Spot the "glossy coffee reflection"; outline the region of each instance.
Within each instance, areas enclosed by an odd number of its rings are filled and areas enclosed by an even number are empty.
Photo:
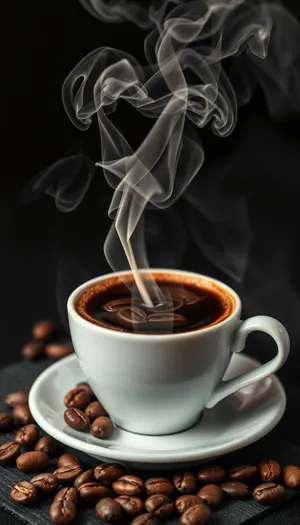
[[[95,285],[84,292],[77,301],[77,310],[80,315],[93,323],[115,330],[127,332],[135,332],[148,334],[167,333],[177,333],[197,330],[222,321],[232,313],[234,306],[233,299],[228,292],[223,289],[207,285],[194,284],[188,280],[184,282],[159,278],[157,282],[165,299],[164,303],[151,307],[144,305],[132,282],[127,285],[120,281],[109,282],[104,286]]]

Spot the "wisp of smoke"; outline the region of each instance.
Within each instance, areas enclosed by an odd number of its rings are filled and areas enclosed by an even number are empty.
[[[96,165],[102,169],[107,182],[114,190],[109,212],[114,221],[104,247],[107,259],[114,270],[119,269],[115,249],[116,243],[121,242],[142,299],[147,305],[160,304],[165,298],[149,272],[141,276],[139,268],[149,268],[143,229],[143,215],[147,206],[162,209],[169,207],[183,194],[195,176],[200,177],[204,158],[204,151],[198,131],[209,123],[216,136],[227,137],[234,130],[239,106],[248,102],[258,85],[263,91],[270,113],[275,116],[282,111],[283,102],[291,101],[299,105],[299,69],[297,64],[300,32],[296,21],[286,9],[272,2],[250,2],[243,0],[193,0],[185,3],[173,2],[175,6],[164,16],[168,2],[163,3],[164,11],[148,10],[156,27],[147,35],[144,45],[148,66],[141,66],[134,57],[120,50],[106,47],[98,48],[81,60],[65,80],[62,91],[63,102],[69,118],[81,131],[88,129],[95,115],[99,126],[101,151]],[[125,101],[144,116],[152,119],[153,126],[135,151],[109,117],[116,112],[120,100]],[[113,8],[109,9],[108,4],[100,0],[80,0],[103,19],[114,22],[125,18],[125,3],[114,2]],[[139,20],[141,27],[148,27],[143,8],[129,12],[133,19]]]

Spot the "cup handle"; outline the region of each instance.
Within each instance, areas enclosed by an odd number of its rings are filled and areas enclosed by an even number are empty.
[[[288,356],[290,348],[290,341],[288,333],[282,324],[274,318],[266,316],[257,316],[246,320],[240,324],[234,334],[231,352],[233,353],[243,351],[247,336],[254,331],[260,331],[269,334],[275,341],[277,345],[277,355],[271,360],[257,368],[235,378],[226,381],[222,381],[215,389],[210,399],[206,405],[206,408],[212,408],[221,400],[231,394],[239,390],[265,378],[274,373],[284,364]]]

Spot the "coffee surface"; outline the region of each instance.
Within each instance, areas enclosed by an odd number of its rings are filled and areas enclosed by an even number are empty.
[[[123,282],[118,281],[108,286],[94,285],[79,297],[76,307],[79,314],[93,323],[113,329],[125,332],[134,332],[148,334],[162,334],[192,331],[206,327],[221,321],[231,313],[227,292],[218,291],[213,288],[196,286],[180,282],[158,282],[161,291],[165,299],[163,303],[152,307],[145,306],[134,287],[130,290]]]

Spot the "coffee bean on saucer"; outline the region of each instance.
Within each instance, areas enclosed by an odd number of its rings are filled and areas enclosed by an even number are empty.
[[[82,430],[87,430],[89,426],[89,421],[87,417],[83,411],[77,408],[68,408],[64,413],[64,419],[67,425],[74,429],[84,431]]]
[[[10,495],[11,499],[16,503],[26,505],[32,503],[36,501],[38,496],[38,491],[36,487],[31,483],[27,481],[20,481],[14,485],[11,490]]]
[[[79,389],[84,390],[89,394],[91,400],[97,399],[92,389],[88,383],[86,382],[81,382],[77,384],[77,388],[81,388]]]
[[[174,487],[171,481],[165,478],[159,477],[155,477],[157,478],[149,478],[145,483],[145,489],[148,496],[150,496],[154,494],[163,494],[169,497],[173,495],[174,491]]]
[[[124,512],[129,515],[136,515],[142,513],[144,509],[144,502],[139,498],[132,496],[125,495],[121,495],[114,499],[121,505],[121,506]]]
[[[200,497],[211,509],[219,507],[221,505],[223,497],[223,493],[221,489],[218,485],[210,484],[208,484],[201,488],[199,492],[198,493],[198,497]]]
[[[71,501],[58,499],[54,501],[51,505],[49,511],[49,516],[51,521],[56,525],[67,525],[71,523],[75,520],[77,511],[75,504]]]
[[[45,354],[45,347],[43,342],[38,340],[33,340],[35,341],[30,341],[24,345],[21,352],[22,354],[23,359],[28,360],[33,360],[37,359],[41,357]]]
[[[267,482],[269,483],[264,483],[256,487],[253,491],[253,498],[256,502],[264,504],[270,504],[282,500],[284,496],[284,487],[272,482]]]
[[[55,331],[55,327],[52,321],[50,320],[40,320],[33,325],[32,330],[32,335],[34,339],[47,339],[53,335]]]
[[[165,519],[169,517],[174,513],[175,507],[174,502],[167,496],[163,494],[154,494],[148,498],[145,502],[145,507],[148,513],[154,514],[161,519]]]
[[[202,503],[191,507],[181,516],[180,523],[182,525],[205,525],[210,518],[211,512],[209,508],[206,504]]]
[[[104,408],[99,401],[92,401],[85,409],[85,415],[89,418],[90,422],[93,422],[96,418],[101,417],[106,415],[106,412]]]
[[[122,465],[115,463],[111,464],[103,463],[99,465],[94,469],[94,475],[96,480],[100,482],[106,486],[111,487],[113,482],[124,476],[126,472],[124,467]]]
[[[110,418],[103,416],[95,419],[90,429],[90,433],[95,437],[99,439],[105,439],[111,435],[113,431],[113,424]]]
[[[64,454],[60,456],[57,463],[58,468],[60,468],[64,466],[73,465],[81,465],[81,464],[79,460],[75,455],[69,454]]]
[[[203,500],[199,497],[195,495],[183,495],[176,499],[175,504],[176,509],[179,514],[184,514],[186,510],[195,505],[203,503]]]
[[[296,466],[289,465],[284,468],[283,475],[284,482],[286,486],[293,488],[299,488],[300,484],[300,468]]]
[[[174,475],[173,482],[176,489],[180,494],[192,494],[196,491],[197,487],[197,479],[195,475],[191,472],[180,472]]]
[[[220,483],[224,480],[225,476],[225,472],[223,468],[219,466],[215,465],[212,466],[203,468],[197,474],[198,480],[203,484],[216,484]]]
[[[4,413],[0,413],[0,433],[3,433],[9,431],[13,428],[14,424],[14,422],[13,418],[10,414]]]
[[[250,490],[248,486],[244,483],[237,481],[226,481],[221,484],[220,487],[224,493],[232,499],[235,499],[240,500],[248,498],[250,494]]]
[[[252,478],[256,475],[257,471],[257,467],[254,465],[239,465],[236,467],[234,467],[229,470],[229,474],[230,478],[234,481],[245,481],[248,479]]]
[[[48,436],[44,436],[39,439],[35,446],[35,451],[42,452],[46,453],[47,455],[51,456],[55,454],[58,448],[58,444],[57,443],[52,437]]]
[[[99,518],[110,523],[115,523],[121,521],[123,515],[123,511],[121,505],[116,501],[112,498],[102,498],[96,505],[96,513]]]
[[[37,488],[41,491],[46,493],[50,493],[55,492],[59,485],[59,482],[57,478],[52,474],[48,473],[41,473],[32,478],[30,482]]]
[[[85,471],[77,477],[74,483],[74,487],[78,490],[81,486],[85,484],[85,483],[94,482],[96,481],[94,475],[94,469],[90,469],[86,471]]]
[[[157,517],[150,513],[145,513],[136,517],[131,523],[131,525],[157,525],[158,523]]]
[[[138,496],[142,493],[144,484],[141,478],[135,476],[129,475],[124,475],[112,484],[113,488],[116,493],[121,495]]]
[[[90,402],[90,397],[86,390],[78,388],[76,388],[71,390],[65,395],[64,399],[64,403],[66,407],[71,408],[75,408],[84,409]]]
[[[18,390],[20,391],[15,391],[10,393],[5,396],[4,401],[5,405],[9,408],[13,408],[17,405],[29,404],[28,403],[28,399],[29,395],[28,391],[24,390]]]
[[[0,446],[0,465],[4,465],[9,464],[14,462],[14,461],[20,453],[21,447],[20,445],[13,442],[8,442],[1,445]]]
[[[271,482],[279,478],[279,477],[281,473],[281,468],[279,464],[276,460],[271,459],[267,459],[259,462],[258,467],[261,478],[263,482]]]
[[[61,500],[70,501],[76,505],[78,501],[78,494],[77,490],[73,487],[63,487],[55,496],[54,501]]]
[[[14,406],[13,411],[13,416],[17,421],[17,422],[23,426],[25,426],[29,424],[34,423],[34,421],[29,408],[28,404],[19,404]]]
[[[105,486],[100,483],[94,481],[92,482],[88,482],[80,486],[78,490],[80,498],[84,501],[89,502],[96,502],[102,498],[106,497],[110,497],[113,495],[112,490]]]
[[[83,468],[79,465],[68,465],[61,467],[53,472],[53,473],[58,479],[62,484],[69,485],[73,484],[78,476],[83,472]]]
[[[42,452],[31,451],[22,454],[18,457],[16,462],[18,470],[22,472],[35,472],[42,471],[48,468],[49,464],[49,458],[46,454]]]
[[[58,360],[67,356],[73,353],[74,351],[72,346],[64,344],[56,344],[52,343],[54,344],[48,344],[45,349],[46,355],[50,358],[54,360]]]
[[[19,444],[29,448],[34,446],[37,441],[39,437],[39,429],[37,425],[35,424],[31,424],[20,428],[20,429],[16,434],[15,438],[15,442]]]

